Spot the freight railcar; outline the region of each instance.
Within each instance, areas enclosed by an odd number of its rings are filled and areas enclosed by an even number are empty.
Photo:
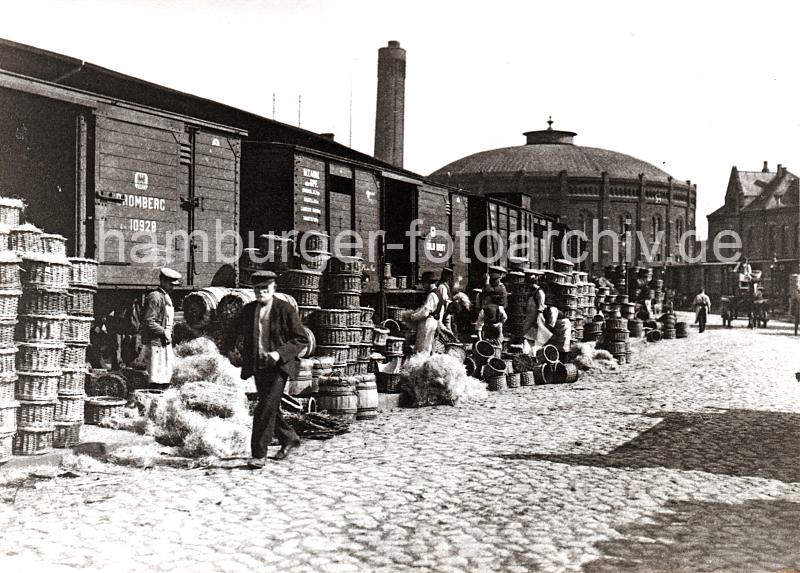
[[[6,43],[0,46],[0,150],[0,195],[21,197],[27,205],[25,219],[48,232],[66,236],[69,255],[97,259],[100,290],[96,304],[98,312],[106,312],[120,302],[155,285],[158,268],[169,264],[185,275],[185,289],[212,284],[235,284],[241,143],[245,130],[120,100],[63,84],[63,77],[86,67],[81,61]]]

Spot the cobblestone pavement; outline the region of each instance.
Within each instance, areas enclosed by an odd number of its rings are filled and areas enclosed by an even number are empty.
[[[398,411],[357,425],[351,433],[325,442],[307,442],[296,456],[262,470],[109,469],[114,474],[40,482],[38,489],[0,490],[0,554],[11,556],[7,564],[31,563],[119,571],[320,571],[326,573],[357,571],[778,571],[800,566],[800,385],[793,375],[800,365],[800,338],[791,337],[788,325],[772,323],[767,331],[725,330],[713,316],[710,330],[700,336],[694,329],[689,339],[638,345],[634,363],[620,372],[582,377],[575,385],[522,388],[491,396],[482,404]]]

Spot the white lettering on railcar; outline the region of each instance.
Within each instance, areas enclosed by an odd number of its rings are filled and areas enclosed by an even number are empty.
[[[133,208],[147,210],[166,211],[166,198],[127,194],[123,196],[123,205]]]
[[[316,189],[312,189],[304,187],[303,186],[302,191],[305,195],[306,194],[318,196],[322,196],[320,191]]]
[[[156,221],[141,219],[129,219],[129,230],[136,232],[138,231],[145,232],[149,232],[153,233],[157,232],[157,223]]]

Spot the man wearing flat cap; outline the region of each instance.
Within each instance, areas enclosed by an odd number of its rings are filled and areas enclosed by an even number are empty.
[[[297,378],[300,364],[299,355],[309,342],[300,318],[291,304],[274,296],[277,288],[276,275],[269,271],[259,271],[252,275],[256,300],[244,306],[242,313],[242,324],[243,342],[241,378],[247,379],[254,375],[258,394],[258,401],[254,414],[251,442],[252,455],[251,466],[256,468],[264,466],[268,449],[274,433],[282,447],[275,457],[276,461],[285,459],[291,451],[300,445],[300,439],[290,425],[283,418],[279,407],[288,377]]]
[[[143,345],[143,352],[142,356],[150,381],[155,384],[169,384],[172,378],[174,363],[174,356],[172,348],[172,338],[174,322],[174,307],[170,296],[176,286],[180,284],[181,275],[175,270],[165,267],[160,269],[159,276],[159,287],[146,295],[142,313],[140,332]]]

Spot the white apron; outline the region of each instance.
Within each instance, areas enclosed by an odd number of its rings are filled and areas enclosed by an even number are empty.
[[[171,382],[174,366],[174,356],[173,347],[171,343],[163,346],[146,345],[143,349],[144,359],[146,366],[148,376],[152,384],[168,384]],[[170,296],[166,295],[165,317],[166,321],[165,330],[166,337],[171,341],[174,321],[174,308]]]

